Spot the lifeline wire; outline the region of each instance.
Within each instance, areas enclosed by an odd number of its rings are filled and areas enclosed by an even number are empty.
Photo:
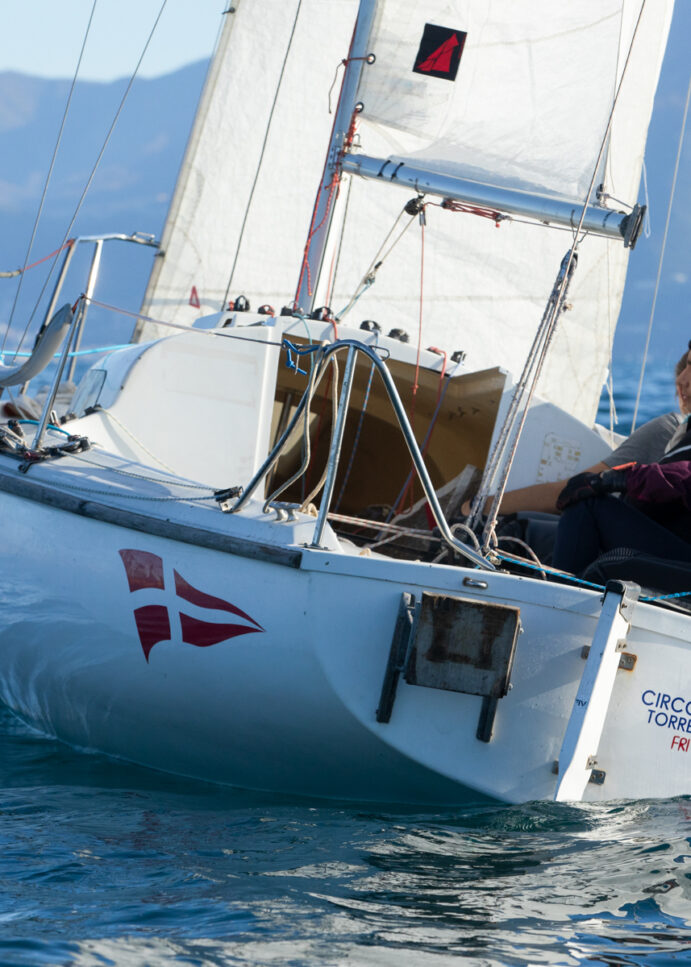
[[[59,130],[35,219],[30,240],[26,251],[23,268],[21,270],[20,278],[11,309],[7,325],[0,348],[0,354],[4,351],[23,283],[24,275],[28,267],[29,260],[37,232],[50,182],[57,157],[82,61],[98,0],[94,0],[81,47]],[[65,242],[55,254],[59,254],[66,243]]]
[[[553,576],[567,580],[580,587],[601,591],[606,591],[606,586],[590,582],[573,574],[553,569],[545,565],[539,566],[516,556],[495,551],[495,555],[501,560],[514,563],[518,563],[523,567],[548,573]],[[641,596],[639,600],[644,602],[651,603],[687,597],[691,597],[691,590],[689,591],[679,592],[661,595],[651,595]]]
[[[124,92],[98,155],[82,192],[62,241],[61,248],[65,245],[92,183],[121,114],[134,82],[162,15],[168,0],[163,0],[136,65]],[[21,348],[56,263],[54,262],[41,290],[33,310],[30,316],[17,348]]]

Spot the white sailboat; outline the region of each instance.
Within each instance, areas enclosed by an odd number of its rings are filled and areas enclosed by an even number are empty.
[[[500,553],[490,535],[475,544],[449,523],[475,471],[484,471],[480,493],[572,475],[609,451],[606,435],[591,426],[610,353],[629,253],[641,224],[636,199],[647,126],[671,14],[671,0],[587,0],[564,12],[541,0],[433,0],[424,7],[409,0],[238,1],[227,16],[133,342],[90,368],[58,426],[50,393],[35,431],[17,422],[2,431],[0,482],[5,519],[0,640],[0,696],[18,715],[66,742],[186,776],[308,796],[413,803],[674,796],[690,791],[691,696],[684,684],[691,665],[689,612],[623,581],[600,588],[575,580],[545,581],[545,569]],[[94,290],[91,284],[74,313],[66,309],[44,330],[42,356],[63,345],[56,386]],[[334,119],[325,110],[335,65],[344,58],[344,80]],[[5,374],[3,386],[25,382],[27,371]]]

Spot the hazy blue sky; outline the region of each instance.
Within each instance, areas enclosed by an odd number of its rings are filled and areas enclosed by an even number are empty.
[[[93,5],[93,0],[2,0],[3,37],[0,46],[0,70],[14,70],[45,77],[72,77]],[[80,75],[82,79],[107,80],[130,75],[136,63],[164,0],[98,0]],[[167,0],[157,29],[140,71],[142,76],[157,76],[209,55],[213,48],[224,10],[230,5],[224,0]]]

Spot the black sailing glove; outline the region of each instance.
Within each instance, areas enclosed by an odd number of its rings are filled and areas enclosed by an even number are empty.
[[[558,510],[562,511],[573,504],[589,498],[613,493],[626,493],[627,485],[628,469],[635,464],[628,464],[621,467],[616,467],[598,474],[587,472],[571,477],[557,498],[556,506]]]

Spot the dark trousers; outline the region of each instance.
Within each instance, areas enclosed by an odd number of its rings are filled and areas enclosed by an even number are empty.
[[[611,496],[589,498],[567,507],[559,521],[552,565],[559,569],[579,574],[602,554],[616,548],[628,548],[670,560],[691,563],[691,545],[636,508],[622,500]]]

